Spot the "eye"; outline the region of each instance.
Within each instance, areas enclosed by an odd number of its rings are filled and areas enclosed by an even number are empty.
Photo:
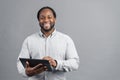
[[[44,18],[45,17],[41,17],[39,18],[43,20]]]
[[[52,16],[48,16],[48,19],[52,19]]]

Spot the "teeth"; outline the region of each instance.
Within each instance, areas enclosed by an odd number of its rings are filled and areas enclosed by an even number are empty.
[[[51,25],[48,23],[44,23],[44,27],[49,26]]]

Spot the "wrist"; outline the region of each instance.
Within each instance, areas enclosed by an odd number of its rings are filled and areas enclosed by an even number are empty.
[[[55,63],[54,68],[58,67],[57,66],[57,61],[55,60],[54,59]]]

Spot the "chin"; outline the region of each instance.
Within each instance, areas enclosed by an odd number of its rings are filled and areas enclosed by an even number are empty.
[[[43,28],[44,31],[48,32],[52,29],[51,28],[47,29]]]
[[[54,24],[53,26],[47,27],[45,27],[41,26],[42,29],[47,32],[51,31],[54,27]]]

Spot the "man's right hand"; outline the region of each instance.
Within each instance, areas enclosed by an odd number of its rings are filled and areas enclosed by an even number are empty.
[[[47,67],[42,65],[43,64],[39,64],[34,67],[30,67],[29,62],[27,60],[26,65],[25,71],[28,76],[32,76],[43,72],[47,70]]]

